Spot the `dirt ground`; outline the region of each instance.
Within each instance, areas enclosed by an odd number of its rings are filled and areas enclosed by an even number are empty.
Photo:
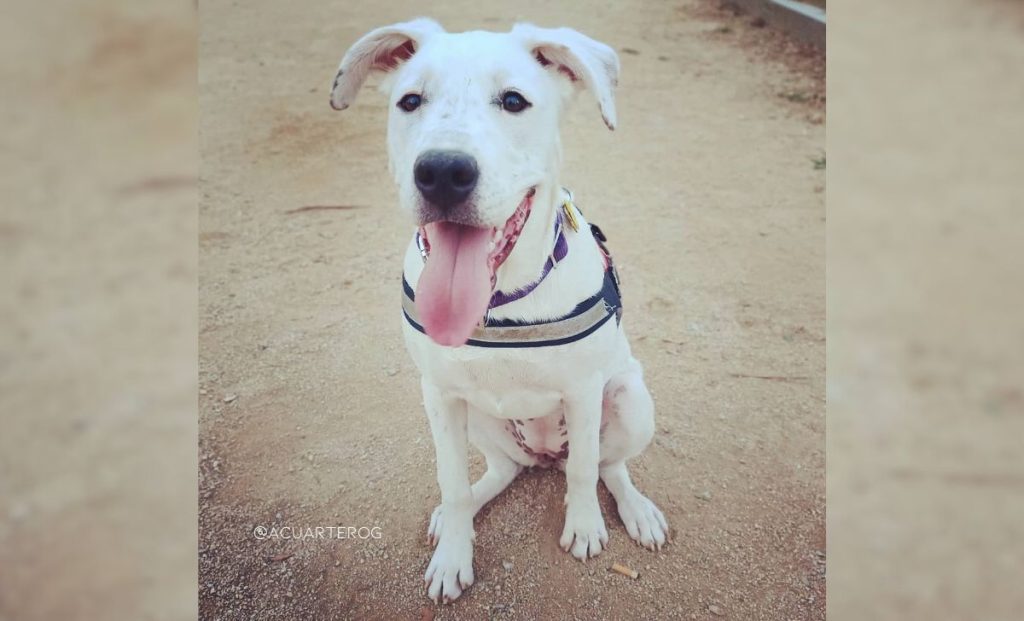
[[[326,90],[345,47],[371,28],[423,13],[420,3],[392,2],[364,10],[345,3],[260,3],[202,3],[200,10],[200,471],[199,594],[202,619],[823,619],[825,550],[824,429],[825,250],[823,76],[820,59],[745,20],[695,1],[668,3],[620,2],[585,7],[539,2],[518,3],[514,11],[461,0],[429,11],[449,29],[505,29],[519,19],[550,26],[569,25],[617,48],[622,59],[618,132],[606,132],[591,101],[582,98],[564,125],[564,183],[574,190],[581,208],[607,232],[622,273],[628,330],[657,405],[656,440],[631,467],[638,486],[664,510],[673,532],[672,544],[656,555],[632,544],[605,489],[599,491],[611,538],[609,550],[583,565],[558,549],[565,477],[552,471],[526,472],[476,518],[475,585],[452,606],[435,606],[426,599],[421,576],[432,553],[424,537],[430,512],[439,501],[431,442],[413,365],[403,350],[398,312],[401,259],[410,231],[399,215],[385,162],[385,105],[371,86],[345,114],[329,109]],[[255,527],[379,526],[381,539],[257,540]],[[637,581],[608,571],[613,561],[639,570]],[[473,453],[473,476],[483,472],[482,458]]]

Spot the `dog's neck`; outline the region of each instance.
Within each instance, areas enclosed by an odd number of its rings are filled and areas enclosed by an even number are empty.
[[[556,217],[564,199],[562,186],[556,183],[545,183],[537,186],[530,215],[525,224],[514,248],[497,272],[496,289],[508,293],[525,287],[540,278],[545,262],[551,254],[555,240],[554,230]]]

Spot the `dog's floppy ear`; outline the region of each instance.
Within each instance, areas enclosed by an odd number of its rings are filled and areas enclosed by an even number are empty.
[[[419,18],[414,20],[379,28],[370,32],[357,41],[344,55],[334,79],[329,100],[333,109],[342,110],[348,108],[371,70],[389,71],[394,69],[402,62],[409,59],[430,35],[445,31],[436,21],[426,18]]]
[[[620,66],[616,52],[608,46],[569,28],[542,28],[527,24],[517,24],[510,33],[523,39],[531,52],[542,65],[556,69],[576,85],[584,87],[591,91],[597,100],[605,123],[609,129],[615,130],[616,118],[614,90],[617,85]]]

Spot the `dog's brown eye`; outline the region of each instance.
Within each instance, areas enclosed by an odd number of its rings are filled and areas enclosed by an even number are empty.
[[[407,112],[412,112],[420,106],[422,102],[422,98],[419,94],[409,93],[404,96],[397,104],[400,108]]]
[[[521,112],[532,105],[520,93],[513,91],[506,91],[501,98],[501,107],[508,112],[517,113]]]

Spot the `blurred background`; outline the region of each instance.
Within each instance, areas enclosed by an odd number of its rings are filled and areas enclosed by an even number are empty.
[[[3,80],[0,239],[0,322],[0,619],[184,619],[196,617],[196,177],[197,173],[196,12],[193,2],[59,2],[4,4],[0,21],[0,64]]]
[[[194,3],[65,2],[5,4],[0,29],[3,74],[0,265],[5,290],[0,302],[0,619],[185,619],[197,617],[197,440],[196,9]],[[1024,8],[1013,0],[863,2],[829,4],[828,129],[828,619],[1017,619],[1024,608],[1022,522],[1024,511],[1024,330],[1021,318],[1022,189]]]
[[[829,3],[828,255],[828,590],[830,619],[1020,619],[1024,609],[1024,592],[1017,586],[1024,571],[1024,397],[1024,254],[1024,177],[1024,79],[1024,3],[986,1]]]

